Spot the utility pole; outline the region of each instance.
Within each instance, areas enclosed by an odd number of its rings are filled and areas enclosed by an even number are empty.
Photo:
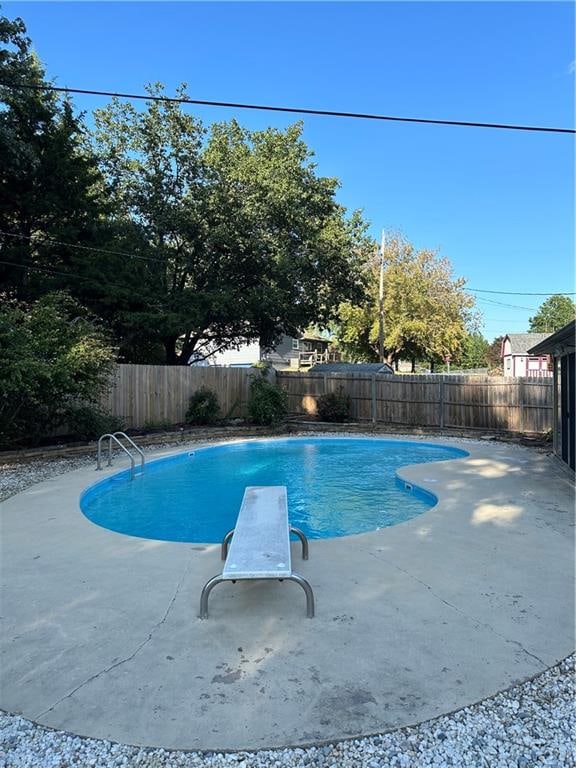
[[[378,335],[379,347],[379,359],[382,364],[384,361],[384,260],[385,238],[385,233],[382,229],[381,241],[380,258],[379,289],[379,331]]]

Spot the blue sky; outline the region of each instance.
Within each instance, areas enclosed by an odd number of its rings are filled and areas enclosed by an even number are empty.
[[[574,4],[567,2],[318,2],[142,3],[4,2],[1,11],[10,18],[21,15],[48,74],[60,86],[141,93],[146,82],[161,81],[170,93],[185,80],[191,98],[469,121],[574,127]],[[304,118],[304,138],[316,156],[319,174],[340,178],[339,200],[349,209],[361,208],[377,240],[382,229],[401,232],[418,248],[437,249],[452,261],[455,276],[466,277],[470,288],[499,291],[544,292],[574,291],[574,136],[568,135],[364,121],[313,116]],[[489,340],[505,332],[522,332],[545,297],[475,293],[483,318],[482,331]],[[298,118],[238,109],[188,108],[206,123],[235,117],[248,128],[284,127]],[[75,96],[74,104],[89,112],[106,99]]]

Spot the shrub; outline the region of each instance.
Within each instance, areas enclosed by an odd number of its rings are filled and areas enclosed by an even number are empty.
[[[80,440],[90,440],[99,438],[102,434],[112,433],[123,430],[123,423],[120,418],[105,412],[94,406],[82,405],[69,408],[66,418],[70,434]]]
[[[287,395],[285,391],[270,383],[264,375],[261,375],[252,379],[250,386],[250,399],[248,408],[251,421],[259,425],[272,425],[277,423],[287,414]]]
[[[104,333],[99,329],[97,320],[64,291],[46,295],[31,305],[6,301],[0,304],[0,446],[7,447],[37,442],[66,422],[70,410],[79,402],[97,404],[101,392],[107,387],[115,354]]]
[[[220,407],[217,396],[213,391],[205,387],[201,387],[190,397],[188,409],[185,416],[185,421],[191,424],[202,425],[212,424],[217,421],[220,415]]]
[[[351,397],[340,388],[339,392],[333,392],[325,394],[319,397],[317,402],[318,414],[319,418],[323,421],[332,422],[338,422],[345,421],[350,417],[351,403]]]

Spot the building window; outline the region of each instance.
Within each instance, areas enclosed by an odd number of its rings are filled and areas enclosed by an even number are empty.
[[[300,339],[292,339],[292,350],[297,351],[298,351],[300,347],[299,340]]]

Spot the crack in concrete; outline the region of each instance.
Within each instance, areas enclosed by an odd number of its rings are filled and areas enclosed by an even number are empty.
[[[90,676],[79,684],[71,691],[60,698],[56,702],[33,718],[37,720],[55,709],[61,703],[72,696],[82,688],[95,680],[135,658],[138,653],[149,643],[155,633],[165,622],[180,591],[182,585],[189,571],[192,560],[192,555],[190,555],[181,577],[177,584],[173,595],[161,620],[154,625],[148,635],[129,656],[122,659]]]
[[[537,661],[546,669],[550,666],[540,658],[526,649],[521,642],[509,638],[496,631],[491,625],[481,621],[477,618],[468,614],[455,605],[446,600],[435,592],[432,587],[411,573],[392,562],[372,551],[365,550],[371,556],[395,568],[426,588],[434,597],[447,606],[461,614],[465,618],[474,622],[479,626],[486,628],[496,636],[502,639],[506,642],[516,645],[527,655]]]

